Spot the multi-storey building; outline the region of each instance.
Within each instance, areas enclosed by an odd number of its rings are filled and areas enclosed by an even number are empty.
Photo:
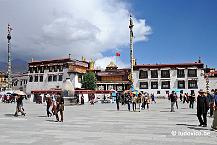
[[[26,89],[28,80],[29,76],[28,78],[28,73],[23,73],[21,74],[14,74],[12,77],[12,89],[15,90],[21,90],[25,92],[26,92]]]
[[[106,68],[104,71],[100,71],[96,72],[97,82],[97,89],[100,90],[117,90],[115,91],[121,92],[130,88],[130,82],[128,78],[128,77],[130,73],[130,69],[118,69],[118,68],[112,61]]]
[[[134,80],[134,87],[139,90],[144,92],[153,93],[158,96],[165,96],[172,91],[187,93],[189,93],[193,92],[197,94],[199,89],[205,89],[206,83],[206,81],[203,74],[204,74],[204,64],[199,61],[199,62],[190,63],[174,64],[153,64],[135,65],[134,68],[134,72],[133,76]]]
[[[28,64],[29,65],[28,76],[29,77],[28,82],[26,89],[27,94],[31,94],[31,91],[46,90],[59,89],[63,89],[63,83],[66,79],[70,79],[74,88],[81,88],[81,82],[83,74],[85,73],[89,66],[89,62],[76,60],[70,58],[66,58],[64,59],[47,60],[41,61],[33,61]]]
[[[7,79],[6,74],[5,74],[2,72],[0,72],[0,91],[6,90],[7,86]]]

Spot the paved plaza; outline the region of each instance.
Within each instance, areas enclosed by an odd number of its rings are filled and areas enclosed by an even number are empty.
[[[98,104],[92,105],[86,104],[82,106],[66,106],[64,114],[64,123],[56,122],[54,117],[46,118],[46,106],[42,104],[36,104],[26,101],[24,105],[27,115],[25,116],[14,117],[13,114],[15,110],[15,104],[8,104],[0,103],[0,145],[10,145],[14,144],[19,145],[31,144],[36,145],[113,145],[196,145],[194,144],[200,145],[217,144],[217,132],[211,130],[210,125],[211,127],[212,118],[208,118],[208,127],[205,128],[201,127],[197,127],[198,123],[195,109],[188,109],[188,104],[179,104],[179,109],[174,112],[169,112],[170,101],[161,99],[163,100],[157,100],[157,104],[151,104],[150,110],[143,110],[140,112],[127,112],[127,106],[121,106],[121,111],[116,111],[116,107],[115,104]]]

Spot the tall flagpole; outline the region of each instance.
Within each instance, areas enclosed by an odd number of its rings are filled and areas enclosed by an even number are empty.
[[[11,33],[12,29],[10,25],[8,23],[8,32],[7,36],[8,42],[8,68],[7,72],[8,78],[8,90],[12,90],[12,76],[11,61],[11,46],[10,42],[11,38]]]
[[[134,38],[133,33],[133,25],[134,27],[132,17],[130,14],[129,30],[130,28],[130,58],[131,68],[131,72],[129,78],[130,82],[131,80],[131,86],[132,84],[131,88],[135,88],[133,86],[133,80],[134,82],[133,75],[133,64],[134,66],[133,62],[134,58],[133,53],[133,36]]]

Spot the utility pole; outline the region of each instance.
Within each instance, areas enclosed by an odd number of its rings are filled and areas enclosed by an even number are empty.
[[[129,79],[131,82],[131,88],[135,88],[133,86],[133,80],[134,82],[133,75],[133,70],[134,62],[133,47],[133,37],[134,39],[133,32],[133,25],[134,27],[132,17],[130,14],[129,28],[130,30],[130,58],[131,68],[131,72],[129,78]]]
[[[7,36],[8,42],[8,69],[7,73],[8,77],[8,90],[12,90],[12,68],[11,65],[12,67],[11,62],[11,46],[10,42],[11,38],[11,33],[12,29],[9,23],[8,25],[8,32]]]

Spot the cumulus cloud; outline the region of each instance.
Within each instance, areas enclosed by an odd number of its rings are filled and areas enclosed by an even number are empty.
[[[130,4],[122,0],[36,0],[38,1],[30,0],[10,0],[8,1],[0,1],[0,12],[1,22],[0,33],[6,35],[7,22],[11,24],[14,28],[12,39],[14,55],[18,57],[27,58],[33,57],[37,59],[60,58],[66,56],[70,53],[75,58],[80,58],[84,56],[89,59],[90,58],[102,60],[113,59],[110,57],[103,58],[102,53],[114,49],[128,47],[129,39],[129,28],[128,30],[129,14]],[[144,19],[137,19],[133,16],[135,28],[134,29],[135,41],[145,41],[150,33],[152,28],[146,24]],[[6,48],[6,38],[5,40],[0,46],[2,48]],[[5,56],[4,52],[1,48],[0,52],[0,56]]]
[[[110,63],[110,62],[114,62],[118,67],[119,68],[126,68],[129,66],[123,62],[119,57],[111,56],[110,57],[106,57],[100,58],[95,61],[95,69],[102,69],[102,70],[106,68]]]

